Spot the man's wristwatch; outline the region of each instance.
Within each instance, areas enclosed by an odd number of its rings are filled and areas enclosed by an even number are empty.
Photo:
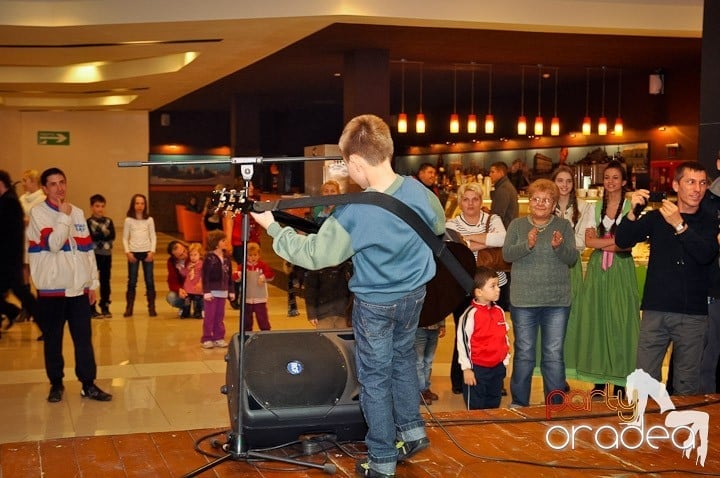
[[[678,234],[682,232],[685,228],[686,225],[684,221],[682,221],[682,222],[675,226],[676,233]]]

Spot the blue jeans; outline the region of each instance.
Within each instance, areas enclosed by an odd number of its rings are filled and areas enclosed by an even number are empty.
[[[510,384],[513,405],[522,406],[528,406],[530,397],[532,377],[536,359],[536,340],[539,329],[541,334],[541,369],[545,398],[552,390],[564,390],[565,384],[564,342],[570,307],[517,307],[511,306],[511,321],[513,325],[514,343],[513,369]],[[553,401],[563,399],[559,396],[553,396]]]
[[[429,389],[433,361],[438,343],[439,333],[439,329],[429,329],[420,327],[416,331],[414,346],[417,358],[416,364],[419,387],[421,392]]]
[[[133,263],[128,261],[128,274],[129,272],[127,291],[130,293],[135,293],[138,279],[139,266],[142,265],[144,280],[145,278],[146,292],[154,292],[155,290],[153,269],[154,262],[145,262],[144,259],[147,255],[147,253],[133,253],[138,260],[139,261]]]
[[[174,292],[175,291],[171,291],[166,295],[166,300],[172,307],[176,308],[181,309],[186,306],[185,299],[181,298],[178,293]]]
[[[355,352],[358,380],[361,386],[360,402],[368,427],[366,438],[369,462],[373,470],[386,474],[394,474],[397,458],[396,440],[413,441],[426,437],[424,422],[419,412],[419,398],[416,368],[416,354],[413,346],[420,312],[425,298],[424,286],[393,302],[379,304],[367,303],[355,297],[352,318],[355,340]]]

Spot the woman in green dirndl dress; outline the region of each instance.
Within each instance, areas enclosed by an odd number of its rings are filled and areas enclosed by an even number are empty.
[[[635,368],[640,316],[639,311],[640,304],[634,260],[629,250],[620,250],[615,246],[614,235],[617,225],[630,208],[630,202],[625,199],[626,170],[618,161],[611,161],[606,168],[603,176],[604,194],[602,201],[598,201],[586,227],[585,244],[594,249],[588,263],[581,294],[577,304],[576,348],[577,352],[576,373],[578,379],[594,383],[596,389],[604,388],[606,383],[615,384],[615,393],[624,387],[626,378]]]

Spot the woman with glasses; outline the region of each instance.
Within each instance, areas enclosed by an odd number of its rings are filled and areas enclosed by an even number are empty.
[[[620,249],[616,246],[614,236],[618,225],[631,206],[630,201],[625,198],[626,172],[624,165],[617,161],[611,161],[603,172],[604,196],[595,205],[594,211],[581,226],[585,231],[585,244],[593,250],[587,266],[583,288],[578,307],[578,323],[576,341],[577,351],[577,378],[595,384],[595,389],[602,390],[606,383],[615,385],[615,393],[624,388],[626,377],[635,370],[637,345],[639,334],[639,296],[635,266],[630,249]]]
[[[529,406],[532,376],[536,361],[536,343],[539,330],[541,337],[541,368],[545,398],[552,403],[560,403],[565,385],[565,366],[563,353],[565,334],[571,303],[570,268],[577,262],[579,254],[575,246],[574,231],[570,222],[553,214],[559,198],[559,188],[549,179],[537,179],[528,188],[530,215],[513,220],[509,226],[503,248],[504,259],[512,264],[511,272],[513,279],[510,288],[510,308],[514,337],[513,368],[510,383],[512,401],[510,407]]]

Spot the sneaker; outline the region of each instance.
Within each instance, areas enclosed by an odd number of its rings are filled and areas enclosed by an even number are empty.
[[[213,344],[215,347],[224,348],[228,347],[228,345],[226,341],[222,339],[221,340],[217,340],[213,342]]]
[[[439,400],[439,396],[435,393],[433,392],[429,389],[427,389],[426,392],[430,398],[434,401],[435,401]]]
[[[60,385],[52,385],[48,396],[47,401],[53,403],[61,402],[64,389],[64,387],[61,383]]]
[[[108,308],[101,308],[101,317],[104,318],[112,318],[112,315]]]
[[[95,309],[92,309],[91,314],[91,318],[94,319],[98,319],[103,317],[104,316]]]
[[[103,391],[94,384],[88,386],[84,386],[81,390],[81,397],[90,399],[98,401],[112,401],[112,395]]]
[[[300,314],[298,309],[289,309],[288,313],[288,317],[292,317],[299,316]]]
[[[396,447],[398,450],[398,456],[397,461],[401,462],[407,459],[426,448],[430,445],[430,441],[426,436],[417,440],[411,441],[409,442],[399,441],[396,443]]]
[[[201,344],[201,346],[202,348],[207,349],[212,349],[215,345],[213,341],[206,341]]]
[[[371,468],[366,458],[356,462],[355,469],[358,475],[362,477],[383,478],[391,478],[395,477],[395,474],[384,474],[376,471]]]

